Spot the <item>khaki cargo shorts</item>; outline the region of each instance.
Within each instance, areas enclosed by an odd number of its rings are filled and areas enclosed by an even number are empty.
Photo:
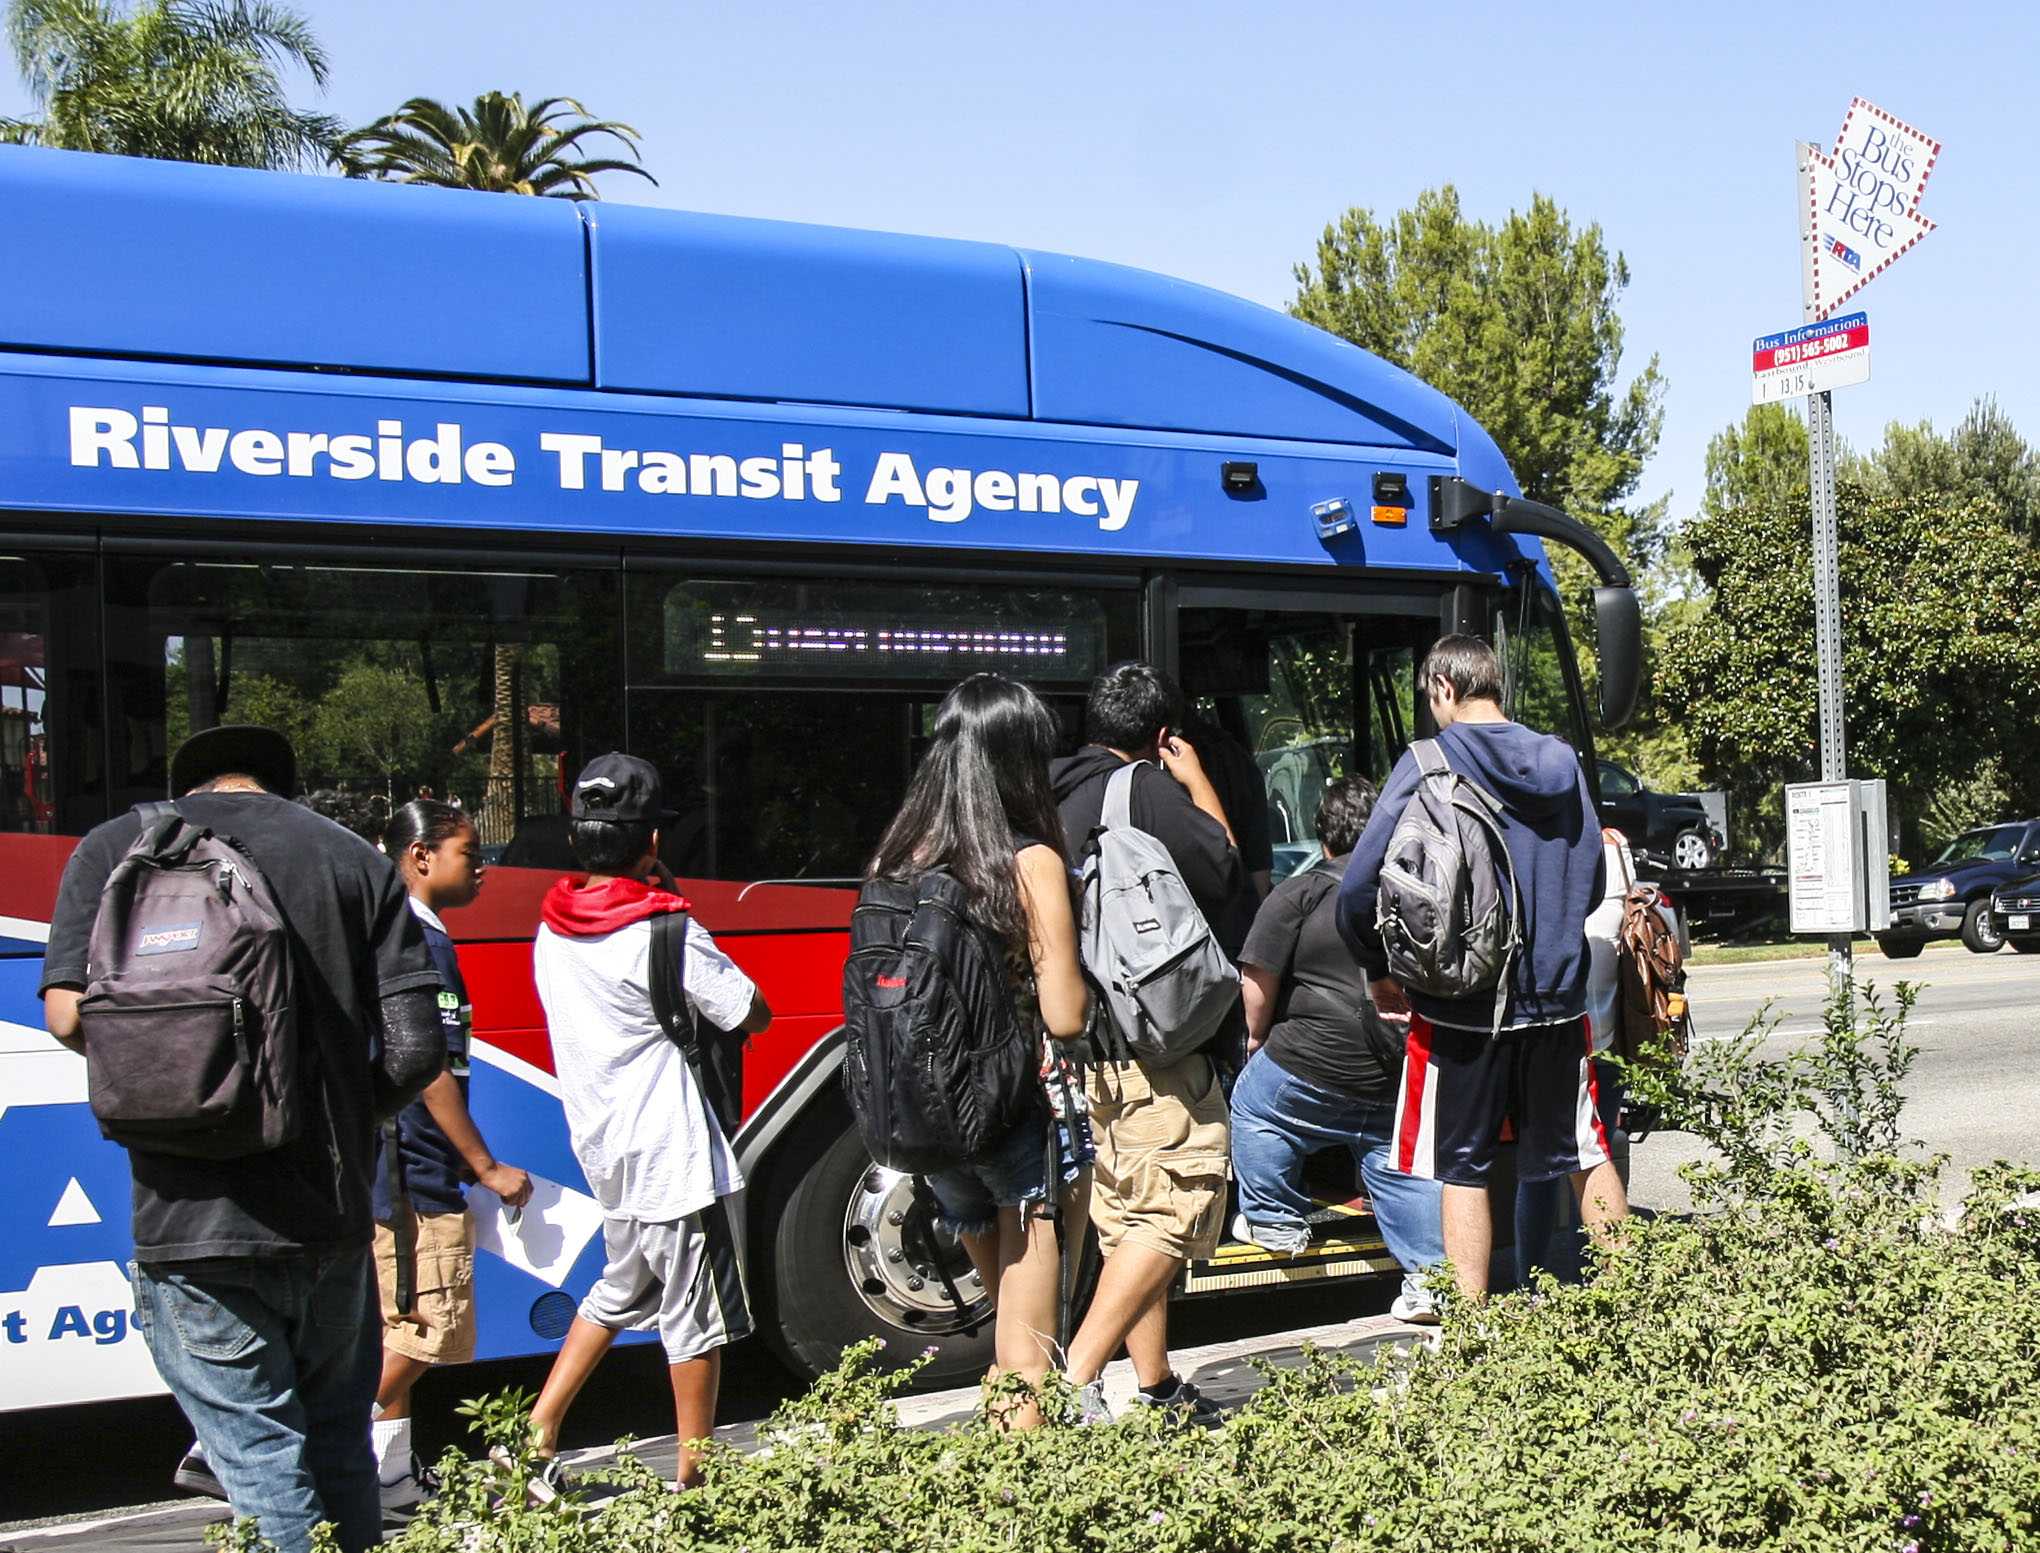
[[[1137,1063],[1095,1064],[1086,1069],[1085,1082],[1096,1146],[1090,1207],[1102,1250],[1108,1255],[1123,1240],[1134,1241],[1167,1256],[1187,1260],[1213,1255],[1221,1238],[1229,1176],[1228,1108],[1212,1062],[1200,1053],[1167,1068],[1150,1070]]]
[[[467,1212],[408,1213],[407,1218],[416,1227],[412,1309],[407,1314],[397,1311],[397,1241],[391,1226],[377,1222],[374,1233],[385,1350],[429,1364],[460,1364],[473,1359],[477,1335],[474,1295],[474,1241],[472,1225]]]

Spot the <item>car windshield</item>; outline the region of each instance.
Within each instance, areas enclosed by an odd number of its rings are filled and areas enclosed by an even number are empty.
[[[2000,825],[1966,832],[1952,840],[1934,860],[1935,865],[1947,865],[1976,860],[2010,860],[2016,856],[2025,830],[2023,825]]]

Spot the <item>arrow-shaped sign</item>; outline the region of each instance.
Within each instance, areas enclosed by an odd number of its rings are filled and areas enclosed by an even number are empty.
[[[1831,154],[1812,154],[1810,230],[1813,319],[1826,319],[1937,225],[1919,214],[1919,204],[1941,144],[1860,97],[1851,102]]]

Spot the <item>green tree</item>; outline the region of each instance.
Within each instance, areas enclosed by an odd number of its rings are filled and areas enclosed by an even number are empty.
[[[328,75],[328,58],[302,15],[267,0],[145,0],[131,10],[114,0],[13,0],[8,13],[9,43],[39,117],[0,120],[0,141],[220,165],[300,170],[324,162],[341,126],[335,118],[293,108],[282,80],[284,70],[300,69],[322,90]]]
[[[1884,496],[1846,480],[1838,491],[1845,697],[1851,770],[1890,782],[1893,807],[1914,840],[1930,802],[1996,760],[2024,808],[2040,802],[2040,550],[2009,529],[1988,502],[1951,503],[1941,496]],[[1701,761],[1734,792],[1744,823],[1768,849],[1779,845],[1778,796],[1783,784],[1816,773],[1817,704],[1808,502],[1802,490],[1785,499],[1705,511],[1684,532],[1695,570],[1710,593],[1705,605],[1671,629],[1659,671],[1662,693],[1682,706]]]
[[[451,108],[431,98],[412,98],[390,114],[345,136],[335,148],[333,161],[346,175],[429,186],[584,200],[600,198],[594,179],[605,172],[625,172],[657,182],[638,162],[636,130],[623,122],[591,119],[578,101],[564,97],[543,99],[527,108],[520,94],[491,91],[476,98],[472,106]],[[483,823],[486,833],[509,835],[519,816],[512,812],[515,777],[528,732],[522,693],[523,650],[508,643],[496,646],[493,669],[494,707]],[[629,159],[584,156],[584,142],[607,137],[629,153]]]
[[[568,97],[547,98],[527,107],[520,94],[491,91],[477,97],[472,106],[449,107],[434,99],[413,97],[392,113],[343,137],[334,148],[333,161],[346,175],[431,186],[585,200],[600,198],[593,179],[604,172],[624,172],[657,182],[642,166],[636,149],[637,131],[622,122],[590,119],[581,103]],[[602,137],[616,141],[630,157],[585,157],[583,143]]]
[[[1628,506],[1661,433],[1663,382],[1655,356],[1626,385],[1620,378],[1625,334],[1617,307],[1630,275],[1621,253],[1610,254],[1598,223],[1578,228],[1551,198],[1540,194],[1496,226],[1467,217],[1455,187],[1422,192],[1413,206],[1383,220],[1367,209],[1353,207],[1324,229],[1313,262],[1296,265],[1292,313],[1403,367],[1455,398],[1494,438],[1526,496],[1585,518],[1640,572],[1664,558],[1668,540],[1665,502]],[[1660,722],[1648,686],[1635,726],[1603,743],[1658,782],[1683,780],[1693,766],[1675,725]],[[1574,640],[1592,641],[1585,562],[1559,547],[1548,547]],[[1591,691],[1593,663],[1582,653]]]
[[[2040,539],[2040,456],[2022,437],[1992,397],[1979,397],[1951,435],[1941,435],[1928,420],[1911,425],[1894,422],[1886,426],[1884,444],[1871,454],[1844,458],[1844,471],[1874,491],[1888,495],[1924,497],[1934,492],[1944,499],[1983,501],[1993,507],[2013,530]]]
[[[1598,223],[1577,228],[1551,198],[1540,194],[1497,226],[1466,217],[1456,189],[1449,185],[1420,194],[1414,206],[1384,221],[1356,206],[1325,228],[1313,263],[1297,264],[1294,314],[1409,370],[1456,399],[1495,439],[1527,496],[1588,518],[1617,546],[1648,560],[1658,539],[1621,506],[1633,494],[1660,435],[1664,383],[1655,357],[1626,386],[1619,381],[1625,333],[1616,307],[1630,275],[1621,253],[1610,254]]]
[[[1808,433],[1804,422],[1781,404],[1752,405],[1740,424],[1726,427],[1709,442],[1705,462],[1705,491],[1701,505],[1703,514],[1713,518],[1746,506],[1769,510],[1795,500],[1806,501],[1810,477]]]
[[[319,700],[310,717],[311,755],[305,766],[344,778],[374,773],[388,782],[399,774],[415,770],[434,758],[435,723],[426,689],[416,674],[366,661],[349,663],[333,686]]]

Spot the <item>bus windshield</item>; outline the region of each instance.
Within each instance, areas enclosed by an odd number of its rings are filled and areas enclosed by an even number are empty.
[[[1583,756],[1591,750],[1572,652],[1558,600],[1544,583],[1534,576],[1526,576],[1513,591],[1503,596],[1494,616],[1494,644],[1502,659],[1504,674],[1504,712],[1513,720],[1565,741]]]

